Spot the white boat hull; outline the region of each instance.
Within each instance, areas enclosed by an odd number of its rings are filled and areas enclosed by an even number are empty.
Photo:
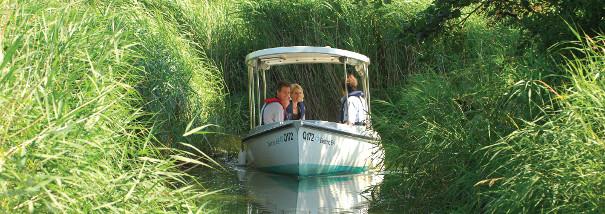
[[[363,127],[356,127],[324,121],[287,121],[284,122],[260,126],[244,139],[247,165],[254,167],[260,170],[275,173],[305,176],[328,174],[338,174],[359,173],[379,166],[382,161],[384,154],[383,150],[377,145],[378,137],[376,133]]]

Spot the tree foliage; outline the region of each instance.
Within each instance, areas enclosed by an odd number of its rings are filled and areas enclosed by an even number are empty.
[[[435,0],[418,18],[414,20],[410,26],[412,32],[416,32],[416,36],[422,38],[444,31],[445,29],[462,25],[469,15],[475,13],[483,13],[497,21],[500,21],[521,26],[527,30],[532,34],[540,37],[545,45],[550,45],[560,41],[573,39],[573,35],[565,24],[564,20],[572,24],[589,35],[595,35],[605,29],[605,1],[599,0],[583,0],[579,1],[559,0]]]

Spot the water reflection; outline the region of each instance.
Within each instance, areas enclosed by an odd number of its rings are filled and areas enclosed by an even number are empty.
[[[259,207],[251,206],[248,209],[248,213],[263,213],[267,212],[274,213],[367,213],[370,197],[370,188],[381,183],[383,179],[383,175],[371,174],[307,177],[301,178],[279,175],[247,170],[238,170],[238,177],[245,186],[248,194]]]

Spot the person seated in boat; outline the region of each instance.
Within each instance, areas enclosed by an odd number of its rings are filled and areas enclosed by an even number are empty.
[[[302,87],[298,84],[292,84],[291,87],[291,91],[290,98],[291,96],[291,101],[287,107],[286,110],[286,119],[289,120],[305,120],[305,107],[303,99],[304,99],[304,92]]]
[[[284,121],[286,118],[286,113],[285,108],[289,105],[290,101],[290,95],[291,87],[289,83],[283,82],[278,83],[276,97],[265,99],[264,104],[261,110],[262,114],[262,123],[265,124]]]
[[[348,95],[342,97],[340,101],[341,101],[340,117],[340,122],[350,125],[366,125],[368,116],[368,111],[364,93],[357,89],[358,83],[356,77],[351,73],[347,74],[346,87],[347,92],[348,90]]]

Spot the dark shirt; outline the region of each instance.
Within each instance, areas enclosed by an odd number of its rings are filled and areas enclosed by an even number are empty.
[[[286,109],[286,120],[304,120],[305,118],[305,107],[304,102],[298,102],[298,114],[294,114],[293,111],[293,104],[291,101],[290,103]]]

